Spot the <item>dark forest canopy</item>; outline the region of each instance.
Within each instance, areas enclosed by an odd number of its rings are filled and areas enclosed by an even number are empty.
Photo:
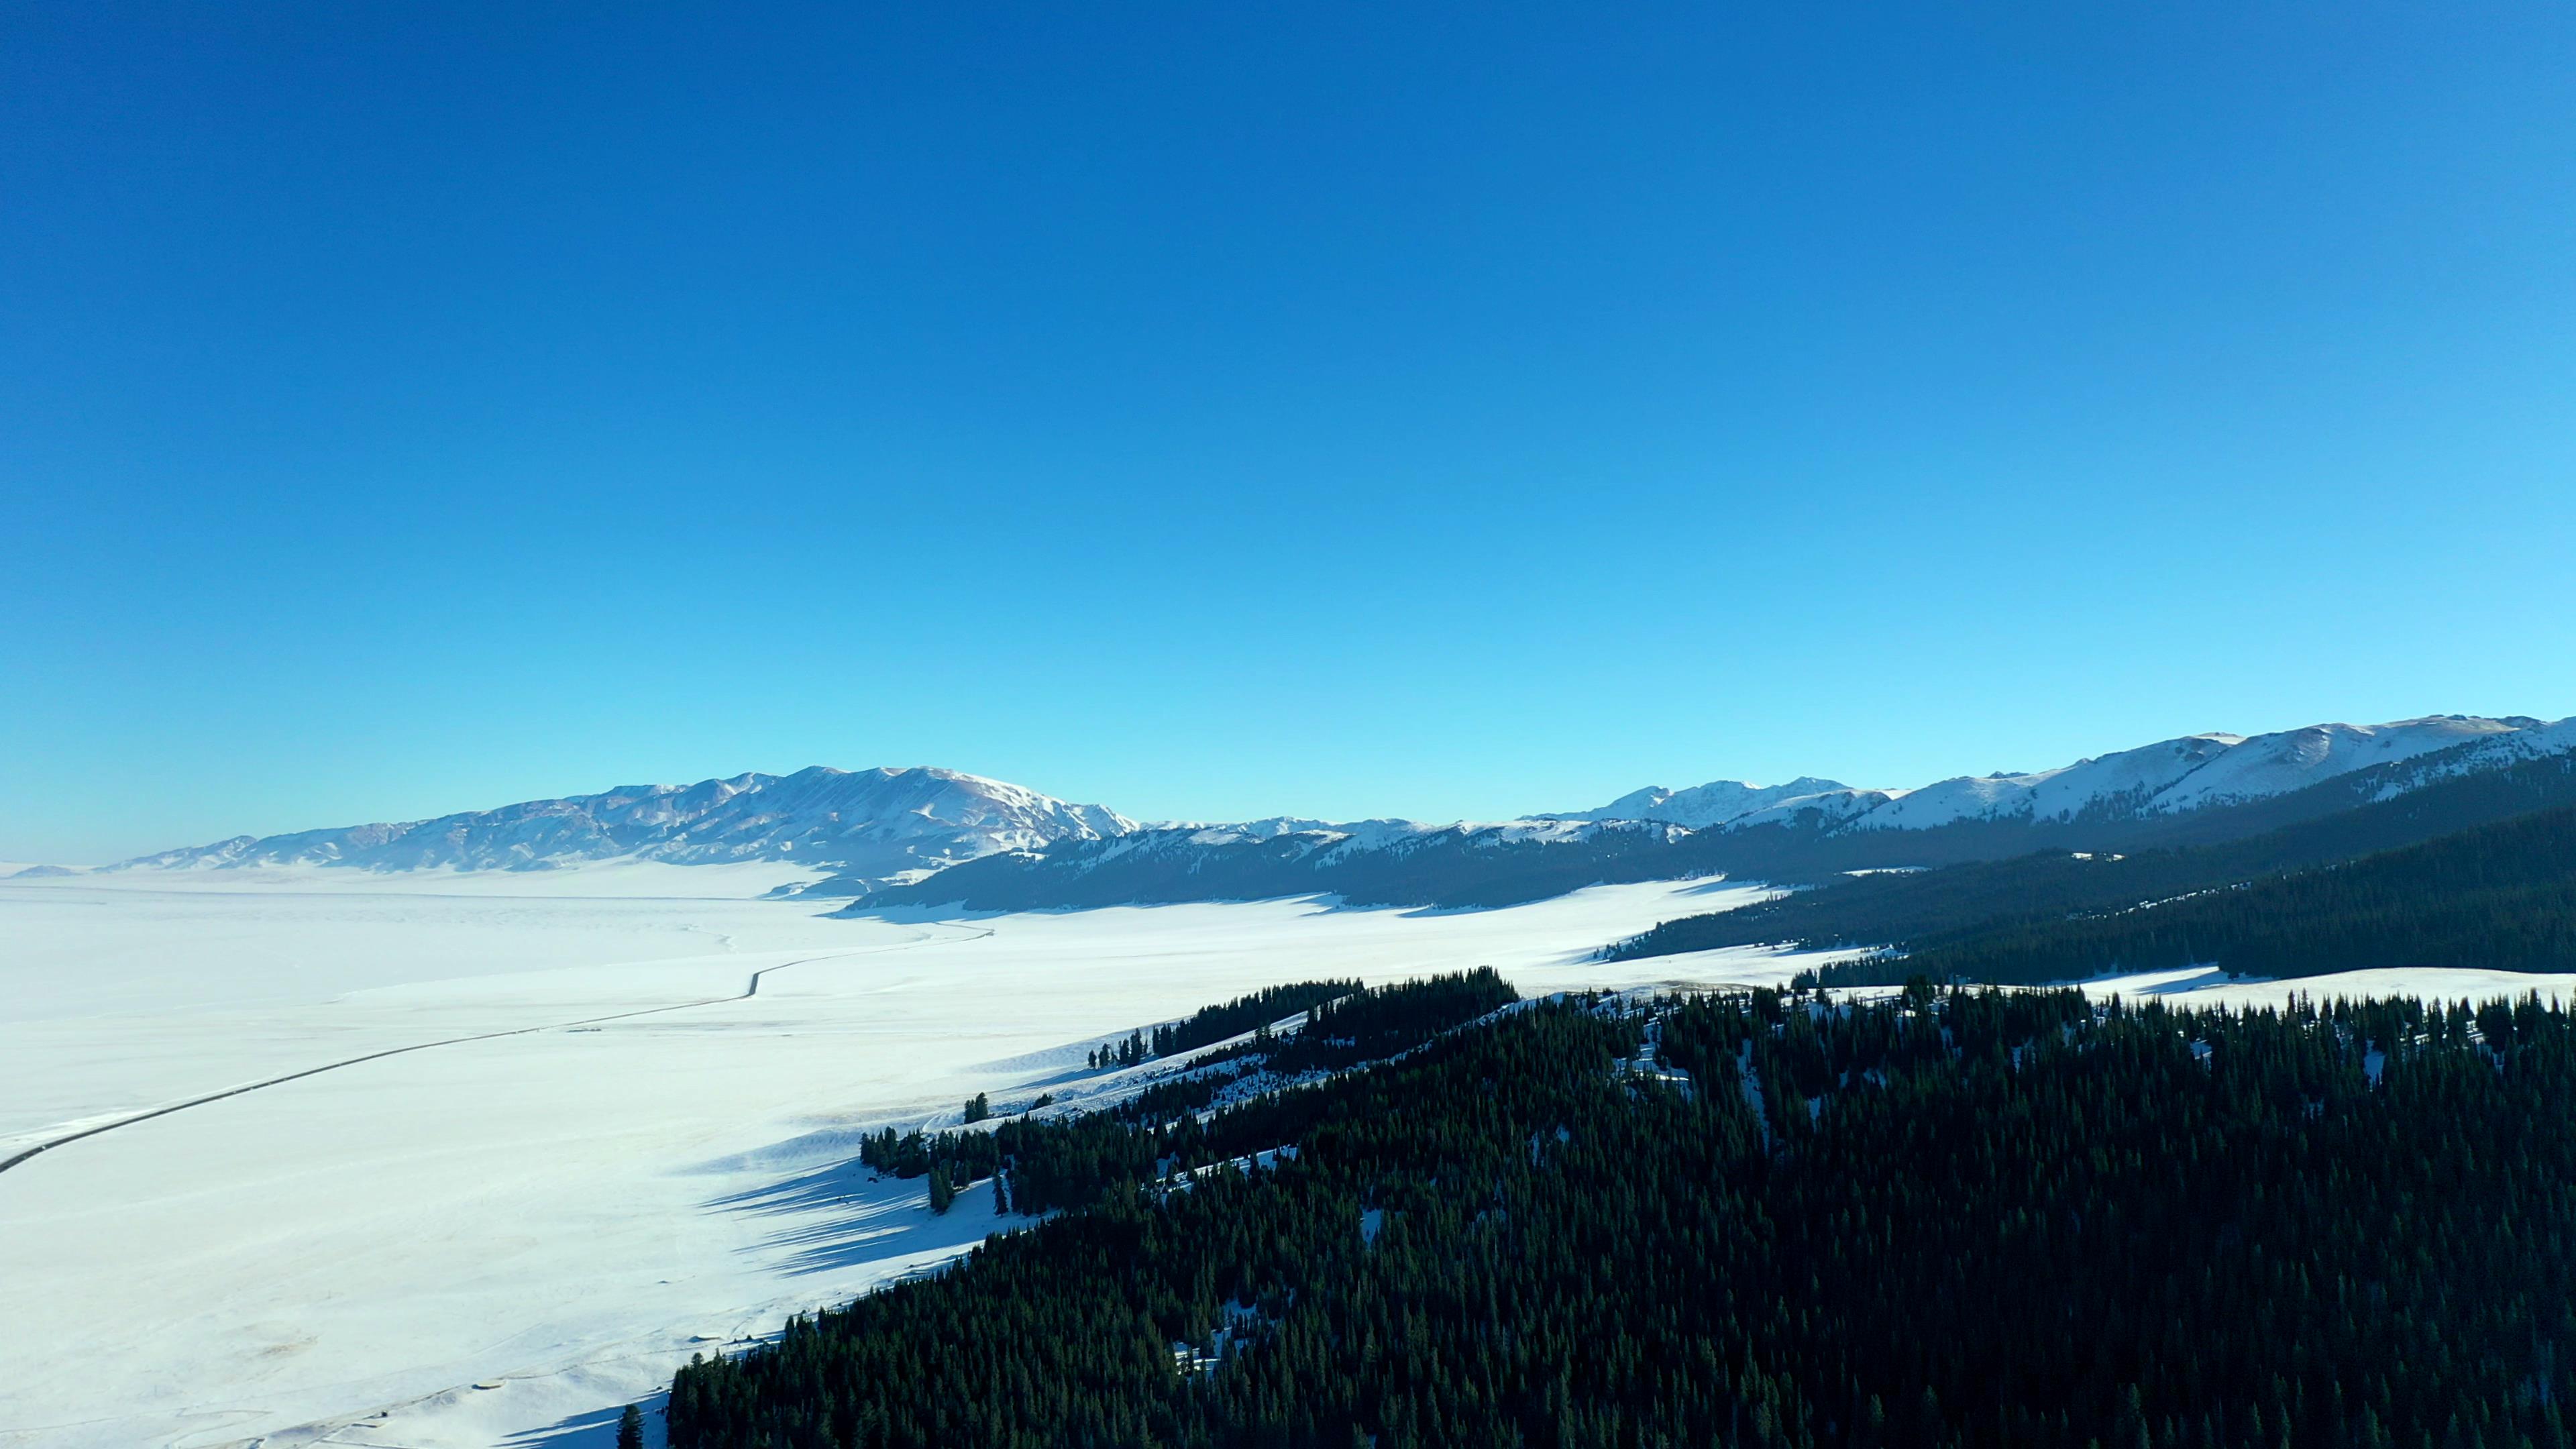
[[[1663,1001],[1644,1012],[1577,1000],[1506,1012],[1388,1062],[1214,1114],[1188,1158],[1219,1162],[1293,1144],[1271,1169],[1188,1172],[1141,1149],[1089,1209],[991,1240],[954,1271],[791,1324],[778,1344],[683,1369],[669,1407],[678,1448],[971,1445],[1592,1446],[1727,1445],[2246,1449],[2317,1445],[2562,1449],[2576,1353],[2576,1034],[2554,1008],[2303,1002],[2284,1015],[2096,1007],[2072,992],[1936,992],[1919,984],[1898,999],[1831,1006],[1781,993]],[[1148,1137],[1159,1128],[1098,1117],[1067,1128]]]
[[[1186,1019],[1156,1027],[1151,1036],[1152,1054],[1166,1056],[1196,1049],[1292,1017],[1324,1003],[1362,991],[1362,984],[1355,980],[1330,980],[1295,983],[1263,989],[1218,1005],[1202,1008]]]
[[[1365,988],[1354,982],[1303,983],[1206,1009],[1190,1020],[1270,1009],[1245,1003],[1303,998],[1313,1002],[1301,1029],[1195,1059],[1106,1110],[1061,1118],[1002,1122],[992,1130],[897,1133],[892,1127],[861,1139],[861,1164],[905,1179],[921,1177],[963,1185],[1001,1174],[1000,1199],[1022,1215],[1089,1206],[1117,1186],[1142,1182],[1154,1173],[1209,1165],[1286,1141],[1323,1098],[1303,1091],[1272,1091],[1201,1121],[1200,1114],[1236,1083],[1294,1085],[1300,1078],[1399,1053],[1519,999],[1516,991],[1489,966]],[[1114,1053],[1098,1069],[1134,1064]],[[1142,1030],[1130,1036],[1142,1059]]]
[[[1815,977],[1826,984],[1892,983],[1918,973],[1940,980],[2030,983],[2206,964],[2240,975],[2291,978],[2374,967],[2441,966],[2535,972],[2576,971],[2576,809],[2561,809],[2477,828],[2333,867],[2287,873],[2112,912],[2017,918],[1934,936],[1901,958],[1877,957],[1824,968]]]

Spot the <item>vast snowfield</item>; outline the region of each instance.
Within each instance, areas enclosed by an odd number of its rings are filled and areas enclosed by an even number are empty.
[[[0,1446],[606,1445],[617,1406],[651,1397],[688,1353],[773,1332],[787,1315],[950,1260],[996,1226],[982,1188],[933,1218],[915,1184],[877,1183],[847,1167],[861,1130],[947,1121],[978,1090],[1005,1106],[1098,1085],[1080,1064],[1093,1044],[1262,985],[1335,974],[1378,980],[1491,963],[1531,994],[1573,987],[1778,982],[1818,957],[1735,949],[1605,966],[1590,951],[1662,919],[1756,900],[1759,889],[1712,882],[1603,887],[1527,907],[1481,913],[1342,909],[1310,900],[963,918],[826,920],[815,905],[756,900],[786,869],[626,862],[548,873],[375,875],[343,870],[144,872],[0,884],[0,1159],[89,1126],[348,1059],[396,1052],[182,1109],[49,1149],[0,1176]],[[2572,978],[2453,972],[2373,973],[2270,985],[2185,972],[2090,983],[2087,989],[2256,1003],[2310,993],[2564,994]]]
[[[859,1130],[955,1116],[977,1090],[1005,1106],[1080,1083],[1082,1055],[1096,1042],[1262,985],[1336,974],[1376,980],[1491,963],[1532,993],[1575,986],[1782,978],[1805,959],[1748,950],[1607,966],[1583,959],[1594,947],[1672,916],[1743,902],[1760,892],[1713,882],[1610,887],[1503,912],[1345,911],[1307,900],[937,920],[826,920],[815,905],[753,899],[792,870],[625,862],[544,873],[375,875],[345,870],[140,872],[0,884],[0,1158],[81,1128],[336,1061],[443,1041],[173,1112],[47,1150],[0,1176],[0,1445],[605,1445],[616,1406],[650,1397],[693,1349],[774,1331],[785,1316],[953,1257],[995,1226],[983,1189],[934,1219],[917,1189],[845,1171]]]

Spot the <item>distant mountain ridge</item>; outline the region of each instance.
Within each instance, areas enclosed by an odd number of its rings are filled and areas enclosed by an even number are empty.
[[[271,865],[333,865],[385,871],[428,869],[530,870],[612,858],[639,858],[686,864],[757,860],[812,864],[873,881],[900,881],[994,852],[1121,835],[1136,824],[1100,805],[1071,804],[1016,785],[950,770],[922,767],[846,771],[818,766],[783,776],[751,773],[684,786],[644,785],[409,822],[368,824],[258,838],[248,836],[131,859],[111,869],[197,869]]]
[[[1495,906],[1606,882],[1727,874],[1782,882],[1817,881],[1851,870],[1999,859],[2047,849],[2123,851],[2232,840],[2576,750],[2576,720],[2436,716],[2381,725],[2328,724],[2250,737],[2218,733],[2188,735],[2043,771],[1957,778],[1910,790],[1869,790],[1811,776],[1768,787],[1721,780],[1682,790],[1649,787],[1593,809],[1483,824],[1380,820],[1340,823],[1286,816],[1242,823],[1141,825],[1103,806],[1071,804],[1013,784],[932,768],[751,774],[681,786],[641,786],[417,821],[231,840],[127,861],[116,869],[322,864],[373,869],[532,869],[626,857],[687,863],[764,860],[816,865],[835,874],[797,893],[856,900],[859,908],[954,905],[1001,910],[1332,894],[1358,904]]]
[[[1756,816],[1784,804],[1842,795],[1873,795],[1885,792],[1860,792],[1835,780],[1802,776],[1781,786],[1756,786],[1740,781],[1717,781],[1677,791],[1657,786],[1634,791],[1602,807],[1581,811],[1553,812],[1540,818],[1575,820],[1648,820],[1681,825],[1693,829],[1705,829]]]
[[[1100,841],[1069,840],[1031,851],[1001,852],[923,880],[880,889],[849,878],[818,883],[811,894],[856,896],[852,912],[900,906],[1014,910],[1332,894],[1354,904],[1456,907],[1511,904],[1593,884],[1723,874],[1784,882],[1824,881],[1844,871],[2004,858],[2047,849],[2119,851],[2232,839],[2338,814],[2449,780],[2487,777],[2523,762],[2576,751],[2576,721],[2443,716],[2376,726],[2333,724],[2255,736],[2194,734],[2045,771],[1959,778],[1912,791],[1863,790],[1808,776],[1776,787],[1721,781],[1677,791],[1652,786],[1598,808],[1495,824],[1436,827],[1394,820],[1342,825],[1281,819],[1240,826],[1165,826]]]
[[[2576,749],[2576,718],[2550,723],[2527,717],[2445,715],[2374,725],[2326,724],[2250,737],[2216,732],[2179,737],[2045,771],[1957,777],[1910,790],[1862,789],[1809,777],[1771,788],[1721,780],[1677,792],[1650,786],[1593,810],[1553,813],[1549,818],[1658,820],[1698,829],[1742,829],[1801,818],[1863,830],[1928,830],[1969,821],[2077,822],[2087,820],[2140,819],[2275,798],[2345,774],[2474,745],[2486,747],[2452,762],[2461,770],[2474,770]]]

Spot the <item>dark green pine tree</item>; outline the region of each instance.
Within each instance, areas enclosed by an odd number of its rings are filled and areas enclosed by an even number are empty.
[[[636,1405],[630,1404],[624,1408],[617,1427],[615,1443],[618,1449],[643,1449],[644,1438],[642,1413]]]
[[[928,1175],[928,1200],[931,1210],[936,1214],[945,1214],[954,1200],[955,1189],[950,1179],[947,1164],[940,1163],[932,1166]]]
[[[1005,1173],[996,1171],[993,1177],[994,1211],[997,1216],[1006,1215],[1012,1210]]]

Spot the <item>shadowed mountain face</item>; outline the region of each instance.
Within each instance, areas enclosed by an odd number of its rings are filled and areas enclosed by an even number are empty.
[[[1100,806],[1071,804],[1014,785],[953,771],[925,767],[852,771],[815,767],[784,776],[748,774],[684,786],[646,785],[410,822],[371,824],[260,838],[243,837],[126,861],[118,869],[175,869],[319,863],[372,869],[538,869],[626,856],[688,864],[749,860],[808,863],[875,880],[906,878],[997,851],[1037,849],[1067,839],[1101,839],[1133,831],[1133,823]]]
[[[1693,838],[1687,829],[1645,822],[1543,822],[1433,827],[1404,822],[1376,822],[1258,835],[1224,827],[1149,829],[1112,841],[1065,841],[1041,851],[998,853],[910,884],[870,889],[848,878],[818,883],[809,894],[860,896],[848,914],[901,906],[959,906],[972,910],[1049,909],[1332,894],[1353,905],[1497,907],[1551,897],[1607,880],[1635,881],[1702,873],[1676,846]]]

